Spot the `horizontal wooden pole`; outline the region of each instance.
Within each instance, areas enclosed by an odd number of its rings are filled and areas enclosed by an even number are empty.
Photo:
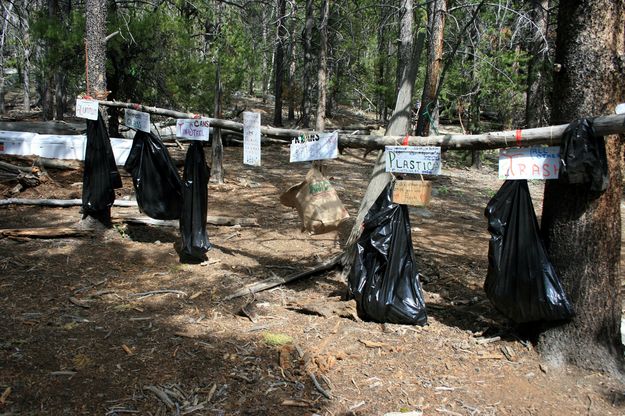
[[[111,101],[98,100],[100,105],[111,107],[126,108],[158,115],[176,118],[186,118],[188,119],[202,117],[208,119],[212,127],[222,128],[239,132],[243,132],[243,124],[238,122],[202,116],[201,114],[189,113],[147,106],[131,103],[127,103]],[[292,138],[304,134],[311,134],[312,131],[288,129],[271,127],[261,126],[261,134],[274,137],[278,137],[290,140]]]
[[[550,145],[559,146],[564,132],[568,124],[519,130],[512,130],[472,135],[449,134],[424,137],[418,136],[409,136],[407,141],[410,146],[439,146],[443,149],[456,150],[478,150],[502,148],[520,146],[520,147],[546,144]],[[404,144],[404,136],[356,136],[344,135],[339,137],[339,145],[345,147],[356,147],[374,149],[381,149],[385,146]],[[593,124],[598,135],[603,136],[625,133],[625,114],[621,115],[615,115],[596,117]],[[517,141],[517,136],[521,137]]]
[[[511,130],[471,135],[452,134],[423,137],[419,136],[408,136],[407,144],[413,146],[439,146],[445,150],[478,150],[547,144],[552,145],[559,145],[564,131],[568,124],[519,130]],[[405,136],[379,136],[367,135],[339,134],[339,146],[353,148],[382,149],[386,146],[404,144]],[[597,134],[602,136],[625,133],[625,114],[617,115],[601,116],[594,118],[594,126]],[[101,105],[113,107],[128,108],[155,114],[178,118],[195,118],[198,114],[180,112],[130,103],[126,103],[111,101],[98,101]],[[312,134],[317,132],[311,131],[287,129],[262,126],[261,133],[290,143],[291,138],[304,134]],[[212,126],[242,132],[244,124],[232,121],[207,117]]]

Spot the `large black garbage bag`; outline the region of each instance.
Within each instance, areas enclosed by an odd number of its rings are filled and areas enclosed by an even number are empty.
[[[154,134],[141,131],[136,132],[130,153],[124,167],[132,176],[138,204],[141,211],[153,218],[163,220],[179,219],[182,207],[182,183],[176,167],[171,158],[167,149],[159,138]]]
[[[363,225],[364,229],[357,243],[356,258],[349,277],[349,292],[356,300],[359,311],[365,317],[378,322],[425,325],[427,321],[426,309],[416,267],[416,261],[411,239],[411,232],[408,211],[406,205],[400,205],[392,203],[392,193],[393,185],[389,184],[375,202],[365,217]]]
[[[122,184],[120,175],[116,165],[115,159],[105,123],[100,115],[97,120],[87,120],[87,140],[85,154],[83,178],[82,204],[83,214],[98,217],[111,208],[115,199],[114,189],[121,188]]]
[[[602,192],[606,190],[609,182],[608,175],[608,165],[604,139],[601,135],[597,137],[591,119],[581,119],[570,123],[563,134],[560,151],[561,157],[560,173],[559,178],[563,181],[570,184],[590,184],[589,190],[596,192]]]
[[[202,143],[193,141],[189,147],[186,156],[183,177],[183,202],[180,220],[180,229],[182,240],[182,246],[180,255],[181,261],[193,262],[206,260],[205,254],[211,247],[206,230],[207,214],[207,188],[210,175],[210,171],[206,163]]]
[[[485,212],[488,222],[488,229],[491,234],[488,257],[489,265],[484,288],[489,299],[498,310],[516,323],[570,319],[574,314],[573,309],[552,264],[549,261],[545,247],[539,233],[539,228],[526,180],[510,180],[505,182],[495,196],[488,203]]]

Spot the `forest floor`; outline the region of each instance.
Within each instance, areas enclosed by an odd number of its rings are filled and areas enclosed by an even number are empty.
[[[297,212],[280,204],[279,194],[304,179],[309,164],[289,164],[287,146],[263,147],[262,167],[243,166],[241,147],[225,147],[225,184],[209,183],[209,215],[256,219],[259,226],[207,226],[212,245],[205,264],[180,264],[176,248],[180,241],[178,229],[116,222],[114,229],[88,237],[51,239],[1,238],[0,248],[0,415],[127,415],[381,415],[392,412],[421,412],[425,415],[625,415],[624,384],[613,376],[566,367],[553,368],[541,361],[535,349],[488,301],[482,288],[487,269],[488,239],[483,209],[501,184],[491,160],[481,171],[468,169],[458,154],[449,154],[440,176],[432,177],[434,194],[428,209],[410,208],[412,238],[421,274],[428,315],[427,327],[370,323],[357,318],[353,301],[345,301],[346,283],[336,270],[251,296],[229,300],[224,298],[243,286],[275,275],[286,276],[340,253],[353,220],[348,220],[339,231],[315,236],[301,231]],[[376,156],[348,148],[338,159],[326,162],[329,177],[353,218],[363,195]],[[0,206],[0,228],[74,226],[80,219],[79,207],[67,208]],[[81,198],[82,171],[48,169],[49,181],[21,193],[22,198]],[[118,199],[132,198],[132,179],[123,172],[124,189],[118,190]],[[541,211],[542,182],[530,184],[536,211]],[[136,208],[113,207],[113,218],[139,214]],[[11,186],[0,185],[0,193],[6,195]]]

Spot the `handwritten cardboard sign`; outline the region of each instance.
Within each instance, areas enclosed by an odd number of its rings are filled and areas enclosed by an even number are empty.
[[[386,172],[420,174],[441,175],[441,148],[434,146],[386,146],[385,150]]]
[[[84,99],[76,99],[76,116],[79,117],[92,120],[97,120],[99,112],[99,105],[98,101],[94,100]]]
[[[299,162],[328,159],[333,159],[338,157],[338,132],[333,132],[329,133],[321,133],[302,138],[301,137],[293,140],[290,148],[290,162]]]
[[[517,180],[524,179],[557,179],[559,174],[560,160],[559,147],[530,147],[526,148],[510,148],[501,150],[499,156],[499,179],[505,179]]]
[[[432,185],[430,181],[412,180],[397,180],[394,185],[392,199],[393,203],[417,206],[426,206],[430,202]]]
[[[176,123],[176,137],[193,140],[208,141],[210,132],[210,123],[208,119],[204,118],[200,118],[196,119],[178,119]]]
[[[125,109],[124,124],[128,127],[150,133],[150,114],[145,112],[138,111],[130,109]]]
[[[261,127],[260,113],[250,112],[243,112],[243,137],[244,141],[243,146],[243,163],[248,165],[259,166],[261,165],[261,136],[260,125]]]

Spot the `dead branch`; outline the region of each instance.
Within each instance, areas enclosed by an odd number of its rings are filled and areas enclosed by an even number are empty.
[[[228,300],[263,291],[313,275],[333,269],[339,265],[339,261],[342,255],[338,255],[313,267],[306,271],[300,272],[284,277],[274,276],[259,282],[248,285],[236,291],[232,294],[227,296],[224,300]]]
[[[50,239],[66,237],[82,237],[90,235],[92,233],[88,230],[82,230],[66,227],[43,227],[39,228],[11,229],[0,229],[0,238],[33,238]]]

